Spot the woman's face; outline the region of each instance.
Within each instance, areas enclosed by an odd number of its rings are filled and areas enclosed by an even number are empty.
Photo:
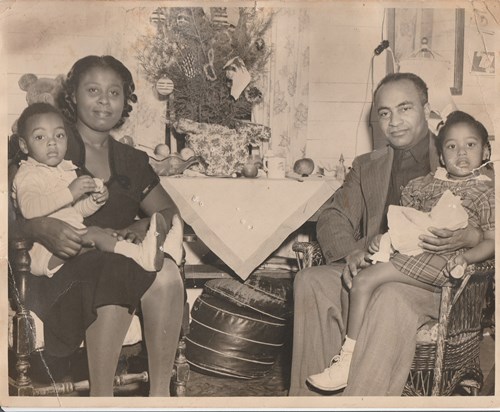
[[[76,106],[77,118],[77,124],[82,124],[92,130],[99,132],[109,132],[118,122],[121,119],[125,102],[124,98],[123,81],[120,75],[114,70],[109,68],[93,67],[81,75],[78,86],[74,95],[73,100]]]

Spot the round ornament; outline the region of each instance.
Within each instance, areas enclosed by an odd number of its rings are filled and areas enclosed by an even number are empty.
[[[260,38],[257,38],[255,42],[255,45],[258,51],[262,51],[263,50],[265,46],[265,42],[264,39]]]
[[[156,84],[156,88],[157,92],[161,95],[166,96],[172,93],[174,89],[174,84],[172,80],[166,77],[163,77],[158,80]]]

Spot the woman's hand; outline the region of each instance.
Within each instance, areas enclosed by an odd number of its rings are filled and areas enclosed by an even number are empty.
[[[428,252],[439,254],[451,252],[464,248],[471,248],[479,244],[483,237],[483,231],[470,225],[463,229],[458,229],[453,231],[448,229],[441,229],[433,227],[427,229],[435,236],[422,235],[418,238],[422,241],[418,245]]]
[[[356,276],[359,269],[365,268],[371,265],[369,259],[370,254],[362,250],[355,250],[345,258],[346,262],[346,266],[345,266],[342,274],[342,278],[347,288],[350,289],[352,285],[352,278]]]
[[[379,251],[380,243],[383,234],[379,234],[375,236],[370,243],[369,248],[368,246],[368,251],[373,254]]]
[[[118,240],[126,240],[133,243],[137,244],[141,243],[144,239],[146,235],[149,224],[150,218],[146,218],[137,221],[132,224],[128,227],[120,230],[106,229],[114,237]]]
[[[58,219],[47,217],[43,217],[25,221],[23,227],[23,233],[32,237],[33,240],[37,241],[46,247],[50,252],[63,259],[67,259],[78,254],[82,247],[82,236],[87,232],[87,228],[79,229],[75,228],[69,224]]]
[[[96,185],[94,180],[91,176],[84,175],[77,178],[70,183],[68,187],[72,195],[74,200],[78,199],[83,195],[90,192],[94,192],[96,189]]]

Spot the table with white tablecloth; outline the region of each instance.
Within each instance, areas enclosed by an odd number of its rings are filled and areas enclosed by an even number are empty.
[[[310,218],[332,195],[340,185],[337,180],[319,176],[277,179],[257,178],[253,179],[243,178],[189,177],[184,176],[168,177],[162,176],[161,183],[178,207],[185,222],[190,225],[201,240],[240,277],[244,280],[271,254],[275,251],[288,236]]]

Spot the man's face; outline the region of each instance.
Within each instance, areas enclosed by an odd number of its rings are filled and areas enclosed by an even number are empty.
[[[379,122],[381,128],[384,134],[392,146],[398,148],[402,149],[411,147],[427,136],[428,128],[428,121],[430,110],[429,103],[423,104],[416,88],[412,81],[404,79],[391,82],[381,86],[377,92],[375,100],[375,108],[378,114]]]

